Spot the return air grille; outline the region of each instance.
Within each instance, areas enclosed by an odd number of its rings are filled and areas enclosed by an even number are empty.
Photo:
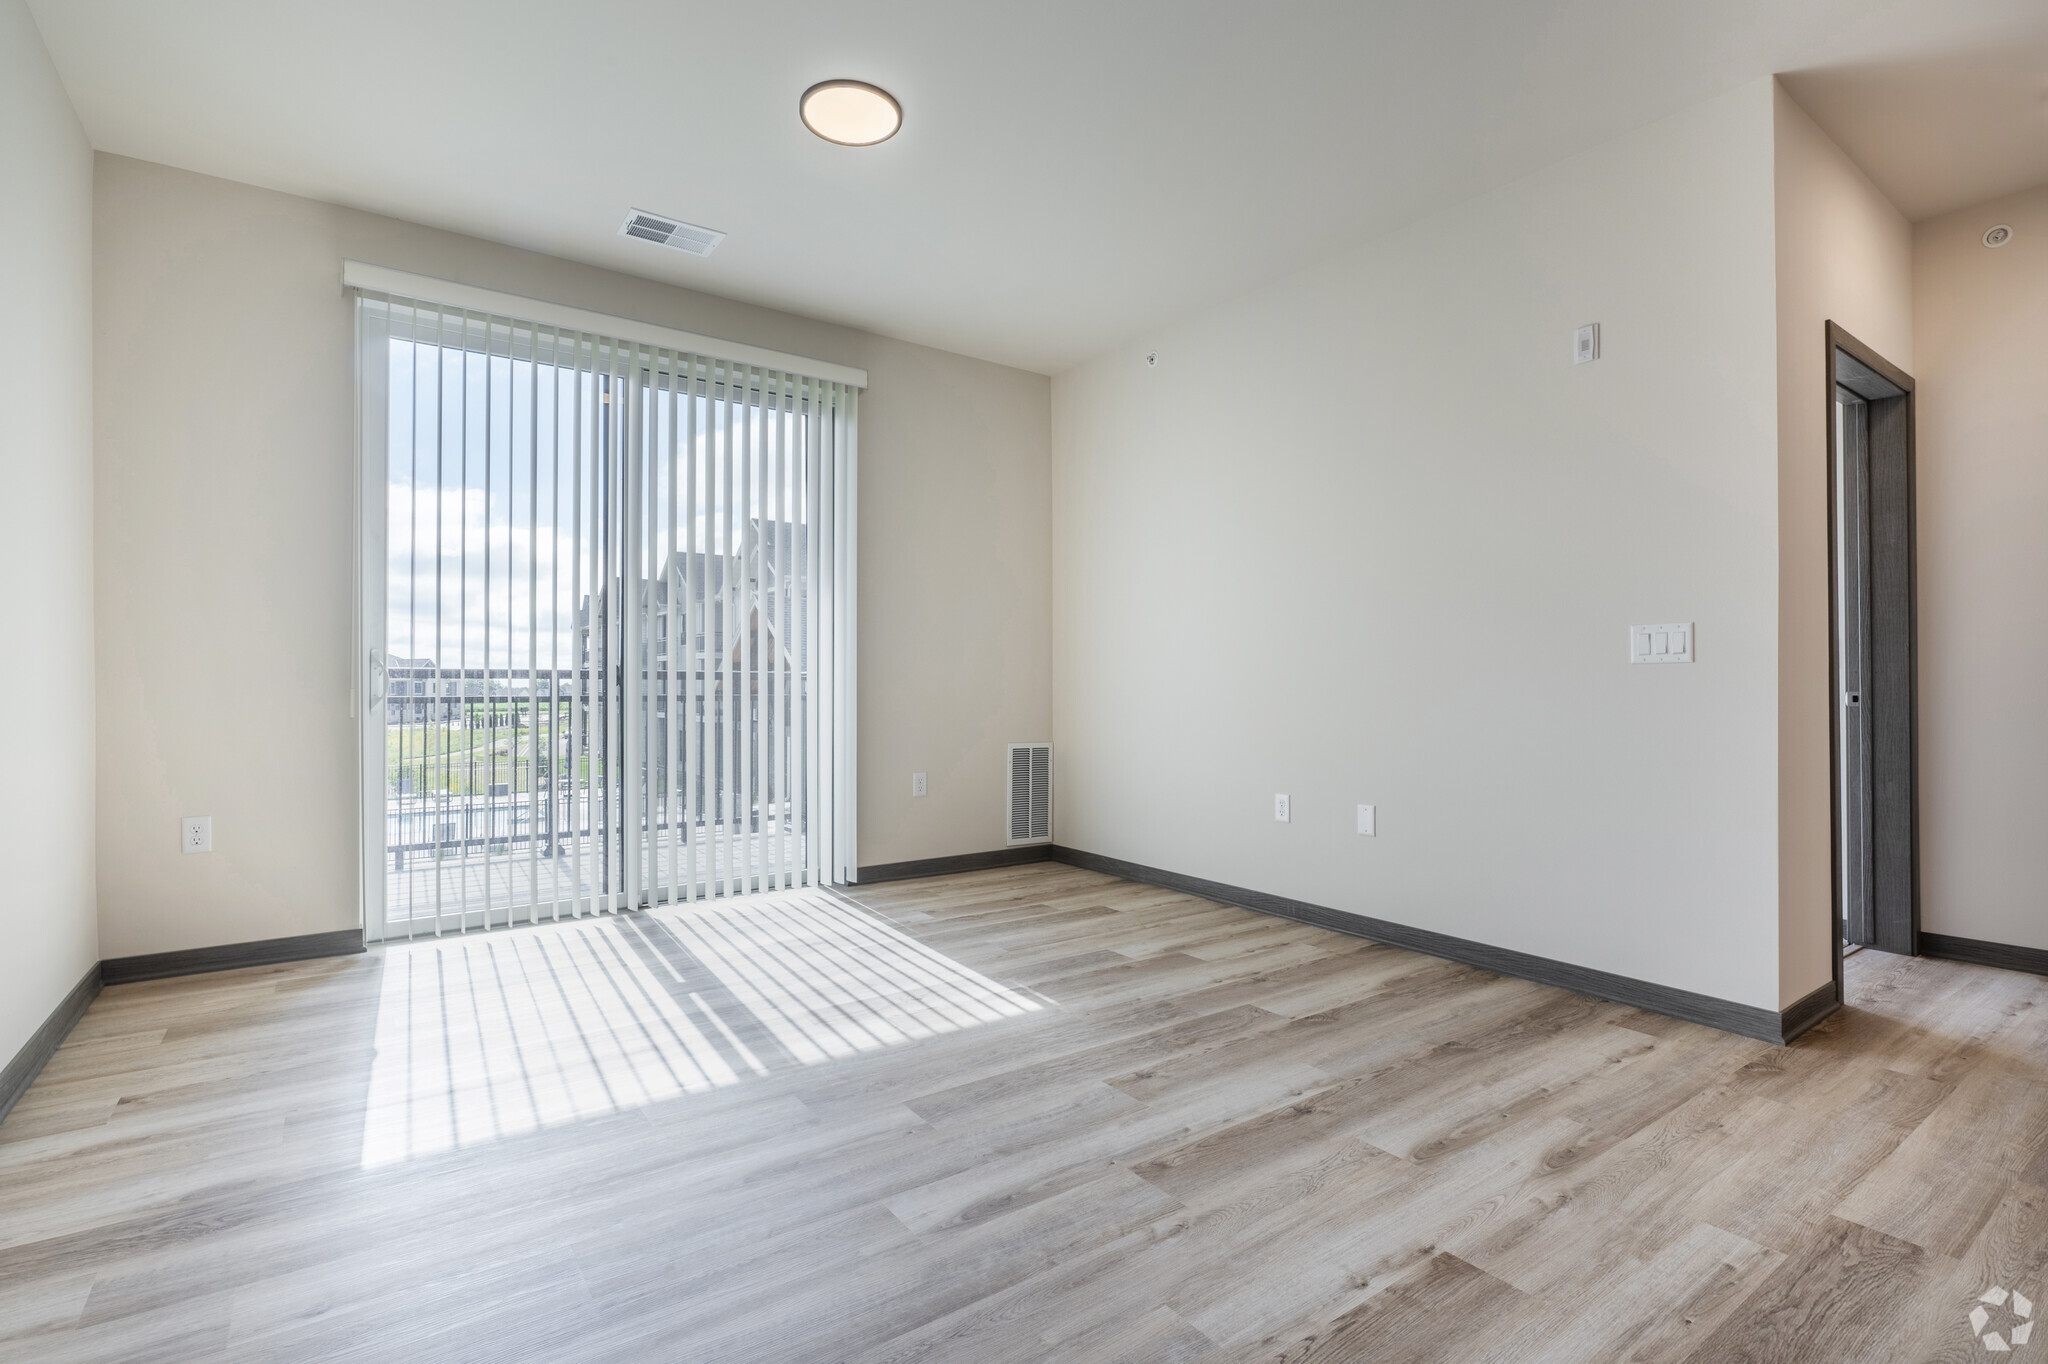
[[[1047,743],[1011,744],[1008,749],[1007,838],[1008,845],[1050,842],[1052,837],[1051,792],[1051,745]]]
[[[723,239],[725,233],[636,209],[630,212],[620,231],[621,235],[636,238],[698,256],[708,256]]]

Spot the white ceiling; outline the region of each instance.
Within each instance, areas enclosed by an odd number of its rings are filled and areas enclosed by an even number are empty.
[[[1783,72],[1785,86],[1907,216],[1915,221],[2048,182],[2048,0],[1956,0],[1942,5],[1900,5],[1892,15],[1830,45],[1827,62]]]
[[[1795,93],[1914,217],[2048,178],[2048,0],[1078,0],[695,3],[690,0],[363,0],[318,4],[259,0],[33,0],[29,3],[96,148],[397,216],[1052,373],[1160,323],[1755,77],[1789,70]],[[875,149],[831,147],[798,124],[797,96],[815,80],[845,75],[893,90],[906,109],[903,133]],[[614,235],[629,206],[671,213],[730,234],[705,261]]]

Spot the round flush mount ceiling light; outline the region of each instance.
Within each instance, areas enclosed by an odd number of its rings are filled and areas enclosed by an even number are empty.
[[[847,79],[836,79],[818,83],[805,91],[800,101],[800,115],[805,125],[820,138],[844,146],[870,146],[887,140],[899,130],[903,118],[900,104],[887,92],[869,83]]]
[[[2000,224],[1992,227],[1985,232],[1982,240],[1986,247],[1997,248],[2006,245],[2011,239],[2013,234],[2012,229],[2009,225]]]

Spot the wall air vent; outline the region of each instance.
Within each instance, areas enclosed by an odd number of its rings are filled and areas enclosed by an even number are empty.
[[[620,229],[620,235],[636,238],[682,251],[701,257],[709,255],[723,239],[724,233],[634,208]]]
[[[1047,743],[1009,744],[1006,816],[1008,845],[1046,843],[1052,840],[1051,776],[1051,744]]]

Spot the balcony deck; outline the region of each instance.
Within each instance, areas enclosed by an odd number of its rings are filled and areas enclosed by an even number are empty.
[[[395,809],[388,818],[385,858],[385,924],[398,936],[441,919],[445,924],[525,922],[572,914],[607,888],[618,890],[618,838],[548,833],[544,823],[538,840],[529,836],[522,797],[470,803],[467,822],[459,802],[435,807],[431,826]],[[802,834],[787,821],[761,831],[693,821],[655,827],[651,841],[643,834],[641,887],[657,901],[685,898],[693,881],[699,896],[738,877],[751,889],[761,888],[764,875],[781,871],[780,884],[792,884],[803,861]],[[439,843],[423,831],[433,827],[447,836]],[[587,808],[577,822],[589,829]],[[612,865],[607,867],[605,843],[609,841]],[[469,823],[470,837],[461,837],[463,823]],[[400,837],[401,827],[417,836]]]

